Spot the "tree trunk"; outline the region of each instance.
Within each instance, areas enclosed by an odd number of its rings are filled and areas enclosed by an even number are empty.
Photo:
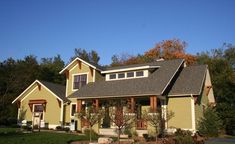
[[[120,133],[121,129],[119,127],[118,129],[118,143],[120,144]]]
[[[90,128],[89,132],[90,138],[90,143],[92,141],[91,136],[91,125],[90,127],[89,130]]]

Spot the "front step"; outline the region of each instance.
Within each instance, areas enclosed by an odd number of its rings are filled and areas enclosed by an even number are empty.
[[[137,133],[139,137],[143,137],[143,134],[147,134],[149,132],[146,130],[136,130]]]
[[[99,130],[99,134],[102,135],[113,136],[117,136],[116,130],[112,128],[100,128]]]

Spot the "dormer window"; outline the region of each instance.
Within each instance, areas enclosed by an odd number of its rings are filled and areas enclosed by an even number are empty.
[[[73,90],[76,90],[82,87],[87,84],[87,74],[83,74],[79,75],[74,75],[73,80]]]
[[[110,74],[109,77],[109,79],[116,79],[116,74]]]
[[[137,71],[132,71],[117,73],[106,74],[106,79],[107,81],[112,80],[119,80],[128,79],[139,78],[148,77],[148,75],[149,71],[147,70],[141,70]]]
[[[127,78],[135,77],[134,76],[134,72],[127,72]]]
[[[137,71],[136,73],[136,77],[140,77],[144,76],[144,72],[142,71]]]
[[[119,73],[118,76],[119,79],[124,78],[125,78],[125,73]]]

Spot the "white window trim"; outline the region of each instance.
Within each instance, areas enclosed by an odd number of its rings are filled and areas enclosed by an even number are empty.
[[[44,121],[45,117],[45,111],[43,109],[43,119],[42,117],[41,121]],[[41,104],[33,104],[33,112],[34,114],[34,109],[36,105],[43,105]],[[34,118],[34,115],[33,116]]]
[[[88,84],[88,80],[89,72],[84,73],[72,74],[72,91],[77,91],[79,89],[75,89],[73,88],[74,86],[74,76],[81,75],[82,75],[86,74],[87,76],[86,84]]]
[[[75,117],[73,116],[72,115],[72,105],[76,105],[75,113],[77,109],[77,103],[71,103],[70,106],[70,117],[73,118]]]
[[[126,72],[121,72],[116,74],[116,79],[123,80],[121,79],[126,79]],[[120,74],[124,74],[124,77],[122,78],[118,78],[119,73]]]

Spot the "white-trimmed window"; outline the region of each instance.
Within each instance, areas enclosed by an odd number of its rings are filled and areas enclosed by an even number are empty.
[[[118,73],[118,79],[126,78],[125,77],[125,73]]]
[[[137,71],[136,73],[136,77],[140,77],[144,76],[144,71]]]
[[[83,74],[79,75],[74,75],[73,80],[73,90],[76,90],[82,87],[87,84],[87,74]]]
[[[134,72],[127,72],[127,73],[126,77],[129,78],[135,77],[134,76]]]
[[[110,74],[109,77],[109,79],[116,79],[116,74]]]
[[[137,71],[133,71],[125,72],[116,73],[106,74],[106,79],[107,81],[112,80],[117,80],[128,79],[137,78],[148,77],[149,73],[148,70],[141,70]]]
[[[71,104],[71,111],[70,112],[72,113],[70,114],[72,118],[76,112],[77,106],[76,104]]]

